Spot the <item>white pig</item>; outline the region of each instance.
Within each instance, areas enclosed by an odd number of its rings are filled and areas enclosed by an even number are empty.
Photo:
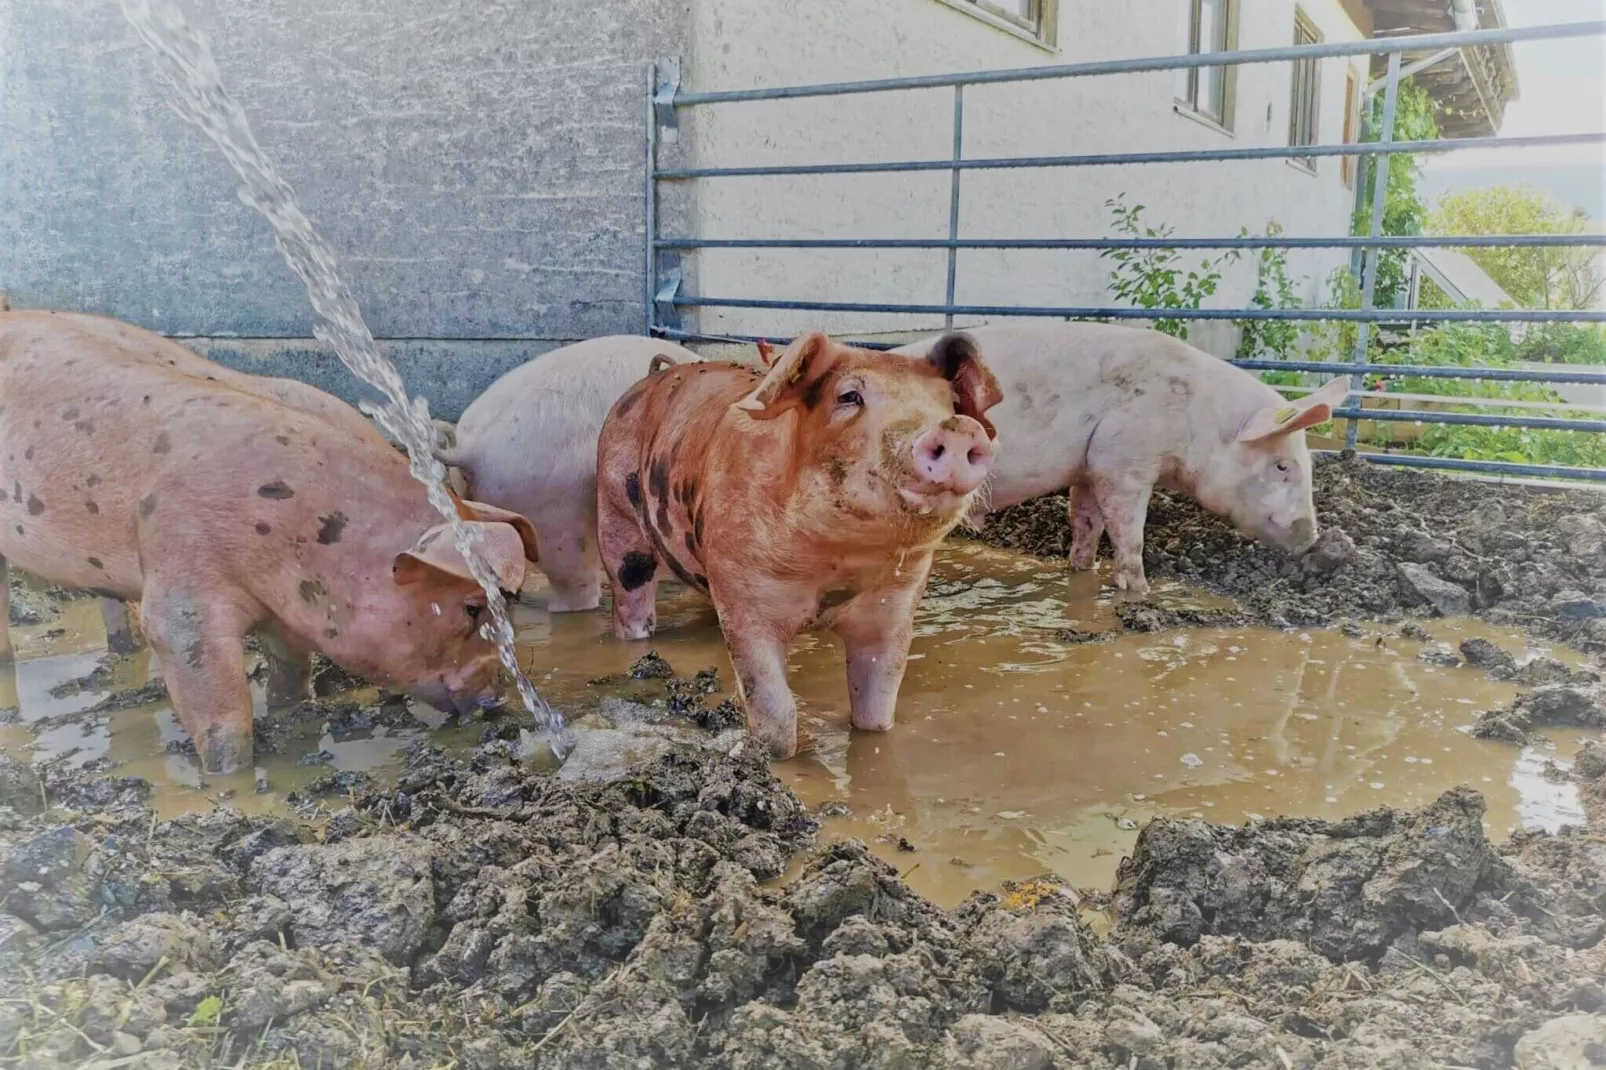
[[[595,338],[555,350],[508,371],[468,406],[455,428],[455,443],[436,449],[442,462],[461,468],[465,493],[479,501],[518,511],[533,522],[541,552],[540,565],[552,586],[547,608],[555,613],[597,609],[604,575],[596,544],[596,473],[598,436],[611,406],[629,387],[646,376],[658,356],[676,364],[701,360],[697,354],[670,341],[622,335]]]
[[[1073,569],[1092,569],[1101,536],[1107,530],[1115,553],[1116,585],[1136,596],[1148,592],[1141,554],[1146,510],[1154,486],[1189,494],[1208,510],[1228,518],[1244,533],[1299,554],[1317,541],[1310,456],[1301,430],[1328,420],[1349,389],[1345,376],[1298,400],[1288,400],[1245,371],[1157,331],[1090,323],[1008,323],[966,329],[1001,385],[1005,400],[989,412],[1002,445],[986,504],[995,510],[1069,487]],[[894,352],[920,355],[936,341],[929,338]]]

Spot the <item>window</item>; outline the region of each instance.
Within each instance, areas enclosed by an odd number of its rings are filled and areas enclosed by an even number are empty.
[[[1319,84],[1320,61],[1313,57],[1292,61],[1292,91],[1290,117],[1289,142],[1290,146],[1308,146],[1317,144],[1320,99]],[[1303,13],[1296,8],[1295,18],[1294,45],[1299,46],[1314,45],[1321,42],[1321,34]],[[1295,158],[1294,163],[1313,172],[1316,170],[1316,157]]]
[[[1055,46],[1059,0],[940,0],[945,4],[963,11],[1004,30],[1050,49]]]
[[[1343,130],[1343,144],[1354,144],[1359,140],[1360,84],[1355,67],[1347,67],[1345,98],[1345,110]],[[1341,178],[1346,187],[1353,188],[1356,168],[1356,157],[1346,156],[1341,157]]]
[[[1196,114],[1228,130],[1232,128],[1232,108],[1235,70],[1231,67],[1219,66],[1178,70],[1176,93],[1179,108]],[[1183,0],[1184,14],[1181,25],[1181,53],[1200,54],[1231,50],[1236,40],[1236,0]]]

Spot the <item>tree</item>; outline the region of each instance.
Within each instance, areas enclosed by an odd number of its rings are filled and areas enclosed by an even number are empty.
[[[1396,153],[1389,156],[1381,234],[1388,235],[1420,235],[1427,211],[1416,189],[1422,168],[1414,154]],[[1438,139],[1437,105],[1424,88],[1408,77],[1399,83],[1393,139],[1397,141],[1422,141]],[[1402,303],[1408,283],[1406,250],[1383,250],[1379,252],[1375,302],[1378,307],[1396,307]],[[1363,186],[1353,221],[1352,234],[1368,236],[1372,207],[1374,166],[1362,166]],[[1365,117],[1365,141],[1375,141],[1382,125],[1384,102],[1381,92],[1371,98]]]
[[[1594,269],[1594,250],[1586,247],[1501,247],[1467,249],[1467,254],[1524,309],[1573,310],[1590,308],[1601,292],[1603,279]],[[1544,193],[1529,185],[1500,185],[1443,196],[1428,223],[1431,232],[1444,235],[1579,234],[1585,231],[1589,217],[1581,210],[1570,210]]]

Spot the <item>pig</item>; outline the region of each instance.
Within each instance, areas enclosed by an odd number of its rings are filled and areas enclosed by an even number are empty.
[[[596,444],[608,410],[628,388],[646,376],[655,359],[676,363],[698,363],[700,356],[674,343],[638,336],[606,336],[557,349],[507,372],[469,405],[436,456],[461,471],[463,494],[529,517],[534,524],[550,589],[547,607],[552,612],[594,611],[600,604],[604,572],[596,547]]]
[[[985,415],[1001,398],[997,383],[972,340],[961,334],[944,336],[921,358],[891,357],[834,343],[821,333],[798,337],[765,372],[745,365],[710,362],[659,369],[620,397],[608,414],[598,442],[597,497],[599,548],[613,593],[612,626],[619,639],[642,639],[653,631],[660,565],[713,602],[732,661],[749,732],[781,759],[797,751],[796,703],[785,679],[789,641],[806,628],[835,631],[846,648],[852,726],[866,730],[889,730],[908,654],[914,608],[923,594],[935,547],[964,516],[993,466],[995,430]]]
[[[375,427],[360,413],[338,399],[298,380],[250,375],[219,365],[180,345],[176,347],[159,334],[107,317],[86,314],[50,312],[106,339],[194,377],[227,384],[247,392],[277,400],[323,418],[341,423],[358,435],[372,435],[384,440]],[[126,655],[142,647],[137,627],[131,622],[126,603],[112,598],[100,599],[109,652]]]
[[[1007,323],[968,329],[1008,392],[993,418],[1001,436],[1013,444],[998,465],[984,495],[985,509],[997,510],[1043,494],[1070,488],[1071,567],[1080,570],[1093,569],[1101,535],[1108,530],[1114,553],[1116,586],[1136,598],[1148,594],[1142,556],[1145,515],[1154,486],[1191,495],[1205,508],[1231,520],[1244,533],[1298,554],[1318,540],[1310,457],[1301,430],[1328,420],[1349,389],[1343,376],[1298,401],[1288,400],[1251,374],[1160,332],[1094,323]],[[893,351],[911,357],[934,350],[941,339],[928,339]]]
[[[142,629],[159,657],[174,712],[194,742],[204,770],[226,773],[250,765],[253,709],[244,666],[244,636],[256,630],[270,656],[269,703],[306,696],[310,654],[319,651],[353,673],[459,711],[495,703],[499,665],[493,644],[479,631],[486,600],[403,457],[359,414],[317,391],[230,373],[160,336],[88,317],[37,312],[0,313],[0,558],[61,585],[139,603]],[[534,530],[524,517],[479,503],[458,502],[503,587],[517,589],[537,551]]]

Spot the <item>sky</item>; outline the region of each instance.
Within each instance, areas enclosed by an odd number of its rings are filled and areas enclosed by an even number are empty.
[[[1606,131],[1606,36],[1556,41],[1518,42],[1513,47],[1520,96],[1507,107],[1500,134],[1507,137]],[[1430,203],[1447,191],[1523,181],[1541,188],[1570,207],[1583,207],[1595,221],[1606,221],[1606,144],[1507,150],[1471,150],[1426,157],[1421,189]],[[1606,19],[1606,0],[1503,0],[1507,24],[1515,27]]]

